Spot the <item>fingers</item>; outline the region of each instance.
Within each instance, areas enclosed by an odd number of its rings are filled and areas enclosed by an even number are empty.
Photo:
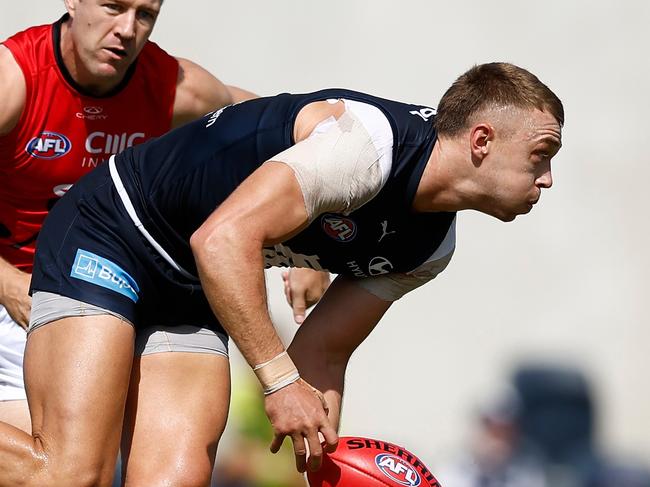
[[[292,385],[267,396],[267,412],[276,432],[270,447],[271,453],[278,453],[285,437],[289,436],[292,440],[297,470],[301,472],[318,470],[321,466],[324,452],[330,452],[335,450],[338,442],[338,435],[330,423],[327,413],[327,405],[323,394],[301,379]]]
[[[301,435],[292,436],[293,445],[296,464],[296,468],[300,473],[305,472],[307,463],[307,450],[305,444],[304,437]]]
[[[329,423],[324,427],[320,431],[324,439],[324,446],[325,452],[330,453],[334,452],[338,445],[339,438],[337,432]]]
[[[305,293],[297,293],[292,296],[292,303],[291,303],[294,319],[295,322],[299,325],[303,323],[305,319],[306,313],[306,308]]]
[[[270,450],[273,454],[277,453],[280,449],[286,435],[282,433],[279,433],[274,435],[274,437],[270,446]]]
[[[309,450],[309,457],[308,466],[311,471],[316,471],[321,468],[322,463],[323,449],[317,432],[314,432],[314,434],[310,434],[306,439],[308,444]]]
[[[319,440],[318,431],[315,429],[304,436],[298,432],[291,436],[296,464],[296,468],[300,473],[305,472],[308,465],[310,470],[314,471],[319,469],[322,464],[323,448]],[[275,454],[279,451],[286,435],[284,434],[276,434],[271,444],[270,451]],[[309,463],[306,461],[309,454]]]
[[[292,296],[290,282],[290,272],[288,271],[283,271],[282,274],[284,294],[288,304],[291,306],[292,304]]]

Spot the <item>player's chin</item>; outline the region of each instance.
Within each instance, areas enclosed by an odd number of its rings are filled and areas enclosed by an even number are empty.
[[[516,214],[512,214],[508,215],[503,215],[496,217],[503,222],[507,222],[506,223],[514,221],[515,219],[518,215]]]
[[[509,213],[506,213],[499,217],[502,221],[506,222],[510,222],[516,219],[517,216],[523,215],[527,214],[531,212],[533,208],[533,204],[527,202],[525,205],[514,210]]]
[[[501,221],[504,222],[511,222],[515,220],[515,218],[521,214],[525,214],[520,211],[505,211],[492,215]],[[531,210],[528,210],[524,213],[527,213]]]

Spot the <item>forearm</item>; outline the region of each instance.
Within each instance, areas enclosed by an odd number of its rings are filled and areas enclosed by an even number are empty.
[[[19,269],[0,256],[0,304],[4,304],[15,292],[15,288],[17,284],[17,281],[21,281],[25,279],[29,279],[29,275]]]
[[[334,428],[338,430],[340,423],[340,415],[344,386],[345,375],[348,359],[336,359],[327,355],[322,347],[310,347],[308,355],[299,351],[303,345],[300,339],[294,340],[288,350],[303,379],[323,393],[329,409],[328,417]]]
[[[249,244],[244,236],[225,231],[217,238],[213,238],[201,244],[195,251],[197,266],[204,291],[213,310],[226,331],[236,344],[251,367],[269,360],[283,351],[284,347],[273,326],[267,308],[261,248]]]
[[[369,293],[353,282],[339,277],[332,284],[319,303],[297,332],[289,348],[289,352],[302,377],[312,385],[323,392],[328,403],[330,420],[336,428],[339,424],[346,369],[352,355],[358,346],[369,334],[390,306],[390,302],[384,301]]]

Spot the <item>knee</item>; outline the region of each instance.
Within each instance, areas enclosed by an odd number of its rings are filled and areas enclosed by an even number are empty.
[[[175,487],[207,487],[211,484],[212,466],[209,461],[201,462],[194,459],[182,458],[175,462],[170,462],[166,465],[158,468],[146,468],[132,469],[130,464],[127,469],[126,476],[125,487],[166,487],[172,485]]]
[[[113,479],[113,469],[106,469],[89,466],[67,464],[57,465],[53,462],[48,467],[44,480],[38,482],[38,487],[58,487],[63,486],[88,487],[111,487]]]
[[[15,476],[15,472],[8,472],[6,476],[0,475],[0,480],[7,480],[17,487],[59,487],[63,486],[86,487],[110,487],[113,477],[113,468],[108,469],[95,463],[86,462],[80,457],[70,457],[49,454],[43,451],[32,450],[29,459],[23,458],[14,465],[21,472]]]
[[[108,455],[104,458],[94,460],[79,454],[74,455],[64,454],[41,454],[41,467],[37,475],[33,476],[29,486],[40,487],[59,487],[63,486],[86,487],[111,487],[115,468],[115,459]]]

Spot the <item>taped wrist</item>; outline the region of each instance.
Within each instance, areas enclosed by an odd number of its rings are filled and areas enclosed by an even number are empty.
[[[263,388],[264,395],[269,395],[299,380],[300,376],[298,371],[288,354],[285,351],[268,361],[257,365],[252,368],[255,373]]]

